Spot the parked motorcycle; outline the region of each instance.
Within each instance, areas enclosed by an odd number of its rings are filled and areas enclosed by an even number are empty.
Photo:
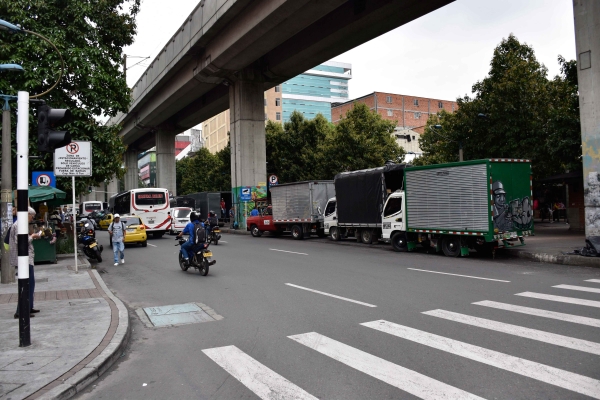
[[[77,235],[78,243],[83,246],[83,251],[86,256],[91,259],[95,259],[99,262],[102,262],[102,258],[101,253],[103,250],[103,245],[98,245],[94,236],[94,230],[88,225],[90,224],[85,224],[81,232]]]
[[[179,263],[180,267],[183,271],[187,271],[189,267],[193,267],[199,270],[199,272],[202,276],[206,276],[209,271],[209,266],[216,264],[216,260],[212,260],[212,252],[208,248],[210,243],[204,243],[196,246],[193,250],[188,252],[190,256],[188,265],[186,265],[182,254],[179,251]],[[175,239],[179,242],[176,246],[180,246],[186,243],[186,239],[180,237]]]
[[[213,228],[212,226],[210,233],[207,237],[207,241],[208,243],[212,242],[216,245],[218,245],[218,242],[221,238],[221,232],[219,227],[218,226],[214,226]]]

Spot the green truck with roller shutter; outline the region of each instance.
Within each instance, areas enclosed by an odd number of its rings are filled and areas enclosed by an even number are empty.
[[[486,159],[426,166],[394,165],[368,170],[340,174],[335,178],[336,198],[330,200],[325,217],[326,232],[331,234],[332,240],[339,240],[339,233],[351,226],[356,232],[356,237],[379,237],[385,242],[391,243],[395,251],[410,251],[419,246],[441,252],[448,256],[468,255],[470,249],[485,253],[492,253],[498,248],[524,245],[524,238],[534,233],[530,161],[522,159]],[[368,221],[346,221],[348,214],[352,218],[362,215],[359,211],[366,209],[375,211]]]

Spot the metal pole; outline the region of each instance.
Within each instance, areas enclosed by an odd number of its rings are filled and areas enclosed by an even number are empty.
[[[77,245],[76,222],[76,216],[75,218],[76,213],[75,204],[75,176],[72,176],[72,195],[73,201],[72,210],[72,223],[74,246],[75,267],[75,271],[77,275],[78,273],[78,250]]]
[[[29,170],[28,166],[29,156],[29,96],[28,92],[18,91],[17,140],[17,190],[18,254],[18,298],[19,320],[19,347],[26,347],[31,345],[30,332],[30,310],[31,306],[29,300],[30,291],[29,278],[29,254],[28,250],[29,244],[28,197]]]
[[[5,97],[2,118],[2,163],[0,204],[1,222],[1,237],[3,241],[12,222],[12,160],[11,137],[11,120],[10,109],[8,101]],[[5,248],[3,242],[1,245],[1,284],[13,283],[15,280],[15,272],[13,266],[10,265],[10,260],[9,253]]]

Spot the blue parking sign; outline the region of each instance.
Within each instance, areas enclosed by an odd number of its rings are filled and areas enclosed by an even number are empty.
[[[32,173],[32,186],[50,186],[56,188],[56,180],[54,172],[48,171],[37,171]]]
[[[245,187],[241,187],[240,190],[240,200],[246,202],[250,201],[251,199],[252,186],[247,186]]]

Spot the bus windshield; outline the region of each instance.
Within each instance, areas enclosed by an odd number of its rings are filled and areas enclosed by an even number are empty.
[[[135,193],[135,204],[142,206],[147,206],[162,205],[166,204],[166,196],[165,192],[141,192],[139,193]]]

